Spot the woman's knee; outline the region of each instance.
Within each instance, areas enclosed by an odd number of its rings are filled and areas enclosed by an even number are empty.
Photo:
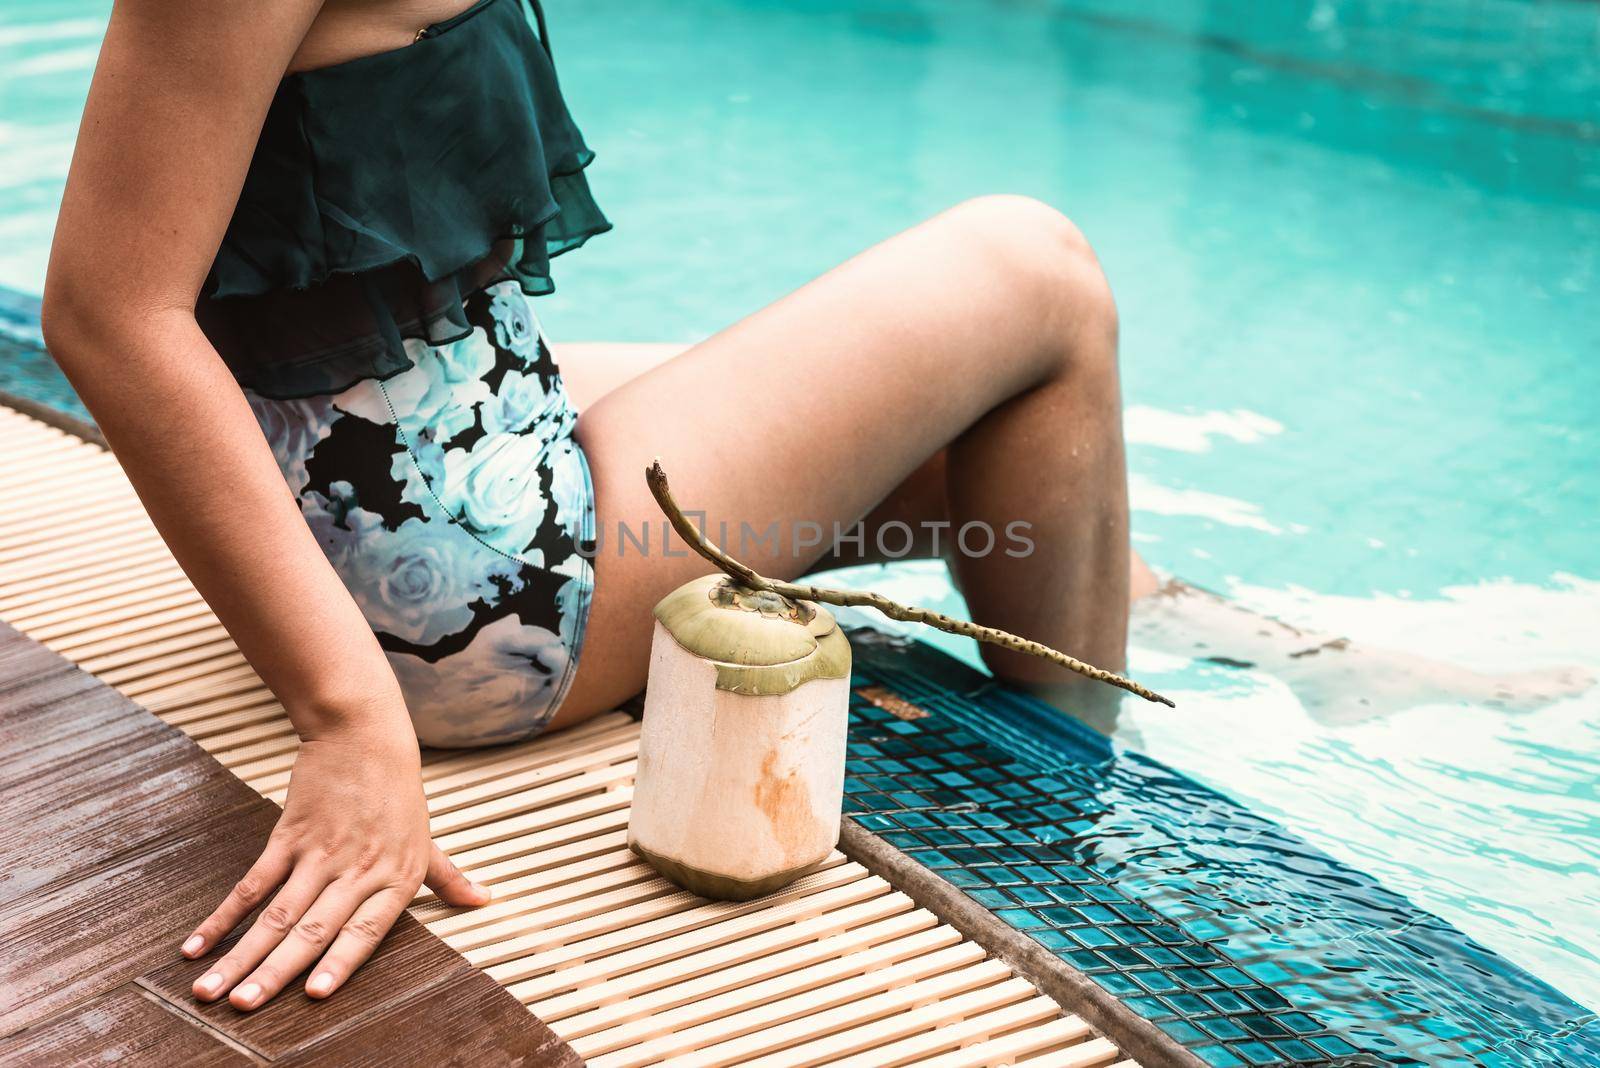
[[[1019,310],[1037,318],[1041,330],[1052,342],[1047,355],[1063,361],[1060,369],[1089,370],[1089,365],[1114,373],[1118,323],[1116,305],[1108,282],[1088,238],[1066,215],[1040,200],[1020,195],[990,195],[965,201],[946,214],[952,225],[962,227],[964,239],[1003,277],[1020,304]]]

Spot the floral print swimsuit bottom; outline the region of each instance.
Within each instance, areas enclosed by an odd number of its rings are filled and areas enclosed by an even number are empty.
[[[454,747],[502,743],[533,735],[549,721],[570,688],[593,590],[592,567],[584,550],[594,537],[593,493],[586,459],[572,436],[577,417],[529,302],[514,280],[475,292],[463,302],[472,333],[457,342],[434,346],[415,338],[404,341],[412,366],[385,380],[367,378],[337,393],[287,400],[268,399],[246,388],[246,396],[316,538],[378,637],[397,676],[419,737],[424,745]]]

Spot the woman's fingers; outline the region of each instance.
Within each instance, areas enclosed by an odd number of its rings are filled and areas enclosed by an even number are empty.
[[[341,987],[353,972],[368,959],[411,900],[412,894],[389,886],[367,898],[343,923],[335,939],[305,985],[306,994],[316,998],[326,997]]]
[[[489,889],[468,879],[443,851],[435,844],[431,844],[430,859],[424,882],[445,904],[453,906],[479,906],[487,903],[492,895]]]
[[[287,851],[270,847],[184,945],[183,954],[195,958],[217,944],[275,889],[282,885],[237,944],[192,985],[195,997],[209,1002],[226,995],[236,1008],[251,1010],[265,1003],[302,971],[322,958],[305,987],[309,996],[321,998],[337,990],[372,953],[409,902],[416,887],[357,885],[303,862],[295,864]],[[448,906],[477,906],[490,901],[490,890],[469,880],[438,847],[430,842],[430,858],[424,880]]]
[[[292,868],[292,861],[289,855],[269,841],[268,846],[250,869],[238,882],[210,916],[200,923],[181,948],[182,954],[191,959],[198,958],[224,938],[259,904],[287,878]]]
[[[294,925],[282,935],[281,939],[232,991],[229,1002],[238,1009],[253,1009],[266,1002],[327,950],[341,929],[374,890],[371,886],[361,887],[343,880],[336,880],[328,884]]]
[[[193,992],[196,997],[207,1001],[214,1000],[233,988],[242,977],[254,969],[284,938],[316,900],[330,880],[327,876],[313,872],[306,864],[300,864],[248,931],[231,950],[193,984]]]

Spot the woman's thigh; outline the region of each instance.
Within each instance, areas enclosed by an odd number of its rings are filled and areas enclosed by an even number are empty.
[[[994,408],[1051,375],[1060,340],[1049,336],[1043,309],[1059,298],[1059,273],[1030,269],[1029,259],[1058,257],[1065,221],[1032,202],[1000,198],[966,204],[875,247],[756,314],[606,393],[581,413],[577,433],[593,472],[599,545],[595,559],[596,587],[576,681],[555,723],[570,723],[625,699],[643,687],[654,602],[710,566],[675,543],[672,555],[662,552],[663,520],[643,478],[646,465],[659,456],[683,508],[703,511],[710,532],[727,523],[730,549],[757,569],[781,578],[801,575],[828,551],[834,523],[847,528],[865,517],[942,448]],[[649,543],[644,551],[618,533],[621,527]]]
[[[906,559],[924,559],[940,555],[941,542],[934,536],[938,524],[948,523],[945,453],[941,449],[901,483],[863,519],[862,537],[857,541],[846,541],[816,560],[812,570],[821,571],[833,568]],[[557,342],[550,345],[562,370],[567,392],[577,410],[585,411],[601,397],[686,351],[690,345],[677,343]],[[893,527],[893,556],[880,548],[890,541],[889,527]],[[909,528],[909,541],[903,532]]]
[[[603,396],[685,351],[690,346],[676,343],[554,342],[550,347],[560,368],[566,391],[574,407],[580,412],[588,409]]]

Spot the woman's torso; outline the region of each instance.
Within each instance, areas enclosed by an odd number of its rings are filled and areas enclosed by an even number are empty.
[[[527,298],[550,290],[549,259],[609,227],[580,173],[592,157],[560,97],[537,0],[334,0],[315,23],[271,103],[236,209],[196,311],[203,329],[235,372],[310,528],[387,652],[422,743],[449,746],[499,744],[527,737],[549,721],[572,683],[594,580],[582,548],[593,536],[593,494],[587,463],[572,434],[577,420]]]
[[[296,60],[308,67],[286,74],[270,106],[240,196],[195,310],[201,326],[241,383],[266,396],[285,398],[331,392],[364,378],[385,378],[410,365],[408,339],[440,345],[469,334],[464,299],[500,281],[515,279],[528,296],[551,291],[549,260],[609,228],[581,173],[593,157],[567,110],[551,63],[539,0],[337,0],[321,15]]]

